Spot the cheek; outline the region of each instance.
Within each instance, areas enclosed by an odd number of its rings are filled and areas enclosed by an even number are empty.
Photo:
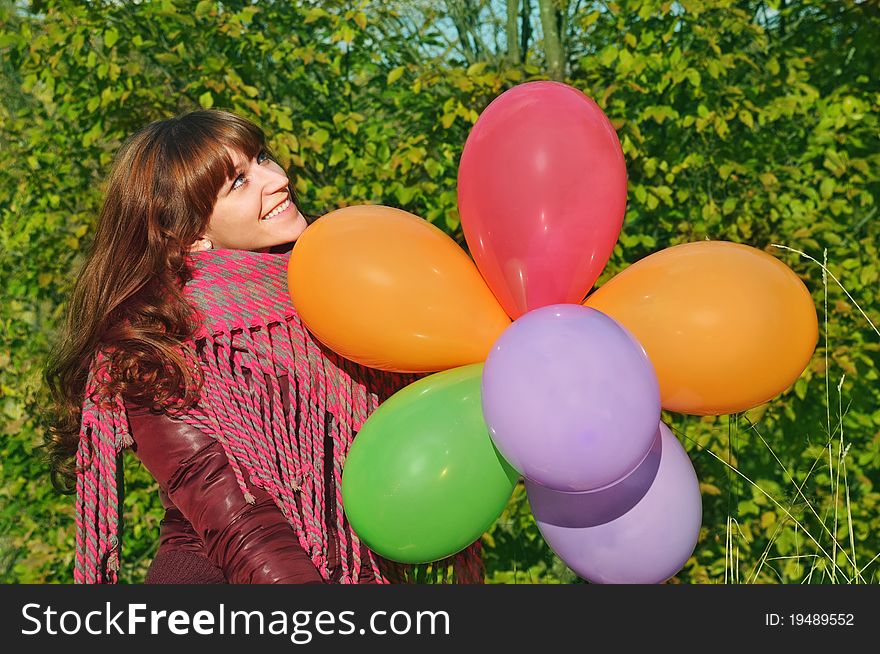
[[[215,208],[210,223],[215,231],[232,232],[240,232],[243,227],[248,226],[252,227],[255,220],[259,220],[261,207],[260,198],[254,194],[248,194],[226,202]]]

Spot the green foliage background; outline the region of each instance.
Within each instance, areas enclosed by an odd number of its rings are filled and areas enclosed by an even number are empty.
[[[468,131],[486,104],[509,86],[531,79],[562,78],[597,100],[617,127],[627,160],[630,193],[623,233],[600,283],[635,260],[669,245],[706,238],[738,241],[769,250],[800,274],[815,297],[822,333],[813,361],[791,391],[745,414],[712,418],[665,415],[688,450],[702,484],[704,513],[700,543],[676,582],[876,583],[880,577],[880,392],[878,384],[880,301],[878,294],[878,110],[880,103],[880,11],[874,2],[796,0],[571,2],[564,0],[429,2],[148,1],[140,3],[0,0],[0,252],[0,340],[0,582],[70,582],[73,550],[72,498],[55,494],[34,448],[43,441],[39,417],[46,400],[39,376],[99,209],[103,179],[120,141],[147,122],[202,106],[230,109],[261,124],[282,164],[290,169],[306,211],[318,215],[347,204],[381,203],[402,207],[435,223],[462,242],[456,205],[456,166]],[[575,582],[576,577],[543,544],[520,485],[501,519],[484,538],[490,582]],[[122,580],[140,582],[155,549],[161,515],[154,482],[133,458],[127,461],[126,533]],[[550,3],[550,24],[538,19]]]

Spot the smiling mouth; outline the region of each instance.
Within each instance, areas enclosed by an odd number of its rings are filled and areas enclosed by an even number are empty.
[[[282,203],[277,206],[271,211],[259,220],[268,220],[273,218],[280,214],[290,207],[292,203],[289,195]]]

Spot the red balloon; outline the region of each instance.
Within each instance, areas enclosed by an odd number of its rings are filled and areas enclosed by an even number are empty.
[[[484,110],[465,143],[458,174],[458,203],[464,234],[473,257],[483,277],[509,316],[515,319],[530,310],[552,304],[581,302],[606,264],[620,232],[626,205],[626,171],[622,150],[614,128],[597,104],[577,89],[561,83],[542,81],[522,84],[503,93]]]

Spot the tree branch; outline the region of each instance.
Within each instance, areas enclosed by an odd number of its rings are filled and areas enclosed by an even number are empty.
[[[517,22],[517,15],[520,3],[519,0],[507,0],[506,28],[507,44],[507,55],[509,63],[514,64],[519,63],[520,55]]]
[[[552,79],[562,81],[565,75],[565,64],[562,45],[559,33],[558,7],[559,3],[554,0],[539,0],[539,8],[544,39],[544,48],[548,74]]]
[[[531,22],[531,0],[522,0],[521,27],[520,56],[522,65],[527,64],[529,42],[532,33]]]

